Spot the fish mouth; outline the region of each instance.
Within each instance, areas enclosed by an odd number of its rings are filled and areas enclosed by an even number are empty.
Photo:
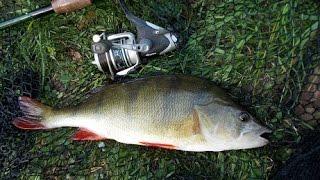
[[[231,145],[233,149],[248,149],[261,147],[267,145],[269,142],[268,137],[271,132],[272,134],[272,131],[267,128],[263,127],[258,127],[254,130],[247,130],[247,132],[243,132],[238,138],[233,141],[232,145]]]
[[[262,128],[256,131],[258,136],[259,136],[259,140],[263,142],[263,146],[264,145],[269,143],[269,141],[272,131],[270,129],[266,128]]]

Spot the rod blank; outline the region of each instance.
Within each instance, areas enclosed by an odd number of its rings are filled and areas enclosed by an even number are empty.
[[[70,12],[81,9],[92,4],[92,1],[90,0],[53,0],[49,6],[42,8],[36,10],[21,16],[5,21],[0,23],[0,29],[2,29],[18,23],[34,17],[38,16],[42,14],[48,13],[53,11],[59,14]]]
[[[10,20],[8,20],[4,22],[0,23],[0,29],[2,29],[18,23],[22,21],[26,20],[33,17],[39,16],[41,14],[47,13],[53,10],[53,8],[50,4],[50,6],[45,7],[31,12],[27,14],[14,18]]]

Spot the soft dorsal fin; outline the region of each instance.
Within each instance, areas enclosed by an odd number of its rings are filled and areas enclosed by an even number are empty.
[[[79,128],[79,129],[74,135],[72,139],[78,141],[84,141],[86,140],[93,141],[107,139],[107,138],[101,136],[94,133],[87,129],[83,128]]]

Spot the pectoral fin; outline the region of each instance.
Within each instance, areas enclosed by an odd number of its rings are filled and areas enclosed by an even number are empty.
[[[101,136],[94,133],[84,128],[80,128],[74,135],[72,139],[78,141],[84,141],[86,140],[93,141],[106,139],[108,138],[102,137]]]
[[[199,116],[199,115],[196,109],[194,109],[193,112],[193,123],[194,121],[192,128],[192,133],[195,134],[199,134],[201,131]]]
[[[195,105],[194,110],[193,116],[198,118],[198,120],[200,124],[200,128],[204,127],[208,127],[212,125],[212,121],[211,123],[210,120],[208,110],[206,106],[203,106]]]
[[[193,113],[193,117],[198,119],[199,125],[199,131],[201,131],[201,134],[205,136],[205,137],[209,137],[212,132],[210,132],[214,130],[214,124],[211,118],[212,118],[209,113],[210,113],[207,108],[207,106],[202,106],[196,105],[194,108]]]

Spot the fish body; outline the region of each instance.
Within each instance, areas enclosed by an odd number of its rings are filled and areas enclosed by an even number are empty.
[[[266,128],[256,123],[251,115],[232,101],[224,91],[209,81],[202,79],[189,76],[158,76],[138,79],[125,83],[111,85],[95,93],[82,103],[76,106],[68,107],[57,109],[45,106],[30,99],[25,97],[20,98],[20,107],[26,116],[14,119],[13,124],[22,129],[48,129],[64,127],[78,127],[82,129],[75,135],[74,139],[79,140],[93,140],[112,139],[122,143],[157,147],[187,151],[220,151],[236,149],[244,149],[258,147],[265,145],[269,142],[259,135],[270,131]]]

